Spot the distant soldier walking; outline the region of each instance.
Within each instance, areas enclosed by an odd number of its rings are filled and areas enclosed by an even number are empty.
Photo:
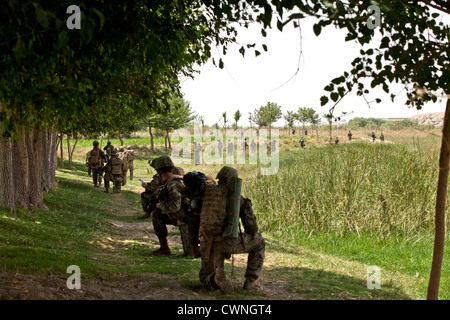
[[[105,159],[105,154],[100,150],[98,141],[94,141],[93,144],[93,148],[87,155],[87,162],[89,167],[92,172],[93,181],[94,187],[100,187],[100,186],[102,182],[102,177],[103,173],[101,169],[103,166],[105,162],[106,158]]]
[[[119,152],[118,156],[120,160],[121,159],[123,163],[123,175],[122,186],[126,185],[126,179],[128,168],[128,156],[126,152],[125,151],[123,146],[120,146],[119,148]]]
[[[130,181],[134,180],[133,179],[133,177],[134,167],[133,162],[135,158],[135,155],[134,150],[132,150],[131,146],[127,146],[127,151],[126,151],[128,163],[128,169],[130,173]]]
[[[352,135],[351,131],[348,131],[347,137],[348,135],[348,140],[351,141],[352,137]]]
[[[252,154],[256,153],[257,150],[257,146],[255,141],[254,140],[253,138],[250,145],[250,149]]]
[[[114,149],[114,147],[111,143],[111,141],[108,141],[106,146],[102,149],[106,152],[106,160],[108,161],[110,157],[111,153]]]
[[[374,142],[376,138],[375,134],[373,131],[371,135],[372,139],[372,142]]]
[[[223,156],[223,144],[221,140],[219,138],[218,143],[218,152],[219,158],[222,158]]]
[[[384,142],[384,136],[382,132],[381,131],[380,137],[380,141],[383,142]]]
[[[105,181],[105,189],[106,187],[105,193],[109,193],[110,180],[113,184],[113,193],[120,193],[123,179],[124,167],[123,161],[118,157],[118,153],[116,149],[110,152],[110,157],[106,166]]]

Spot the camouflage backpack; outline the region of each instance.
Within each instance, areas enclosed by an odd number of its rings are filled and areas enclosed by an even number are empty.
[[[199,235],[202,235],[206,237],[211,236],[218,236],[222,234],[223,230],[224,223],[227,213],[227,201],[228,191],[227,187],[213,184],[206,184],[205,187],[202,207],[200,215],[200,222]]]
[[[124,167],[125,171],[128,167],[128,154],[125,152],[121,152],[123,153],[119,153],[118,157],[120,158],[118,159],[121,159],[124,165]]]
[[[99,164],[100,162],[100,153],[99,149],[93,149],[90,151],[89,160],[90,165],[95,166]]]
[[[126,152],[128,159],[129,162],[133,161],[135,159],[135,155],[133,150],[128,149]]]
[[[122,167],[122,161],[117,157],[112,157],[110,161],[111,161],[111,173],[114,175],[121,175],[123,174]]]

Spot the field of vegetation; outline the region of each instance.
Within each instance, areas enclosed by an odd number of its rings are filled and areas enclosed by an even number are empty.
[[[231,299],[425,299],[433,249],[434,211],[440,141],[440,130],[384,130],[386,142],[370,142],[370,129],[353,130],[353,141],[348,142],[345,128],[333,130],[333,137],[340,136],[339,145],[329,145],[328,130],[320,130],[318,138],[311,132],[305,137],[306,147],[302,149],[299,143],[300,136],[280,131],[280,165],[277,175],[261,175],[256,165],[236,165],[243,180],[243,195],[251,198],[261,231],[266,240],[266,258],[261,281],[265,290],[257,293],[241,290],[246,262],[246,255],[235,255],[226,264],[226,271],[237,291]],[[0,268],[6,280],[6,274],[51,277],[58,288],[53,295],[39,298],[86,299],[159,299],[223,299],[228,297],[205,291],[198,280],[200,260],[182,256],[179,233],[175,228],[170,229],[169,241],[174,253],[171,257],[150,257],[147,253],[158,245],[150,221],[136,219],[141,215],[140,194],[143,190],[136,178],[149,181],[154,172],[146,161],[158,155],[171,152],[164,150],[164,138],[156,139],[157,152],[153,155],[149,148],[149,137],[140,134],[124,139],[124,146],[131,145],[138,155],[134,165],[136,179],[127,183],[120,195],[104,194],[102,189],[95,189],[84,165],[85,155],[92,145],[92,138],[78,141],[70,169],[67,160],[57,171],[57,188],[43,197],[49,210],[18,211],[14,213],[0,208]],[[80,266],[84,287],[82,293],[63,289],[69,265]],[[0,288],[3,298],[27,299],[34,290],[16,285]],[[450,270],[445,258],[441,278],[440,299],[450,299]],[[378,266],[381,271],[381,289],[368,290],[368,266]],[[215,177],[220,165],[184,165],[185,172],[197,170]],[[51,281],[39,280],[43,287]],[[117,147],[118,139],[111,142]],[[445,256],[450,255],[447,245]]]

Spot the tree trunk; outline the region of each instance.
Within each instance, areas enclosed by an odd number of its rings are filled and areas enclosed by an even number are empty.
[[[439,287],[442,265],[444,250],[446,228],[445,215],[448,181],[450,157],[450,150],[449,146],[450,140],[450,99],[448,99],[445,112],[443,130],[439,163],[439,172],[437,192],[435,218],[435,236],[433,256],[427,295],[427,300],[437,300],[439,293]]]
[[[170,137],[169,132],[169,130],[166,131],[167,135],[168,144],[170,149],[172,148],[171,145]]]
[[[14,186],[13,171],[12,148],[11,137],[0,137],[0,200],[0,207],[6,207],[15,212],[15,197]]]
[[[63,169],[63,133],[61,133],[60,138],[60,168]]]
[[[152,131],[152,129],[153,128],[149,127],[149,132],[151,139],[151,151],[152,153],[156,152],[154,150],[154,139]]]
[[[71,154],[70,139],[69,135],[67,135],[66,138],[67,142],[68,158],[68,168],[71,169],[72,169],[72,163]]]
[[[165,150],[167,150],[167,140],[168,136],[167,131],[166,129],[165,142]]]
[[[26,138],[26,129],[23,127],[21,131],[21,136],[20,140],[14,142],[13,149],[13,156],[14,160],[13,163],[14,185],[15,203],[17,203],[23,208],[29,210],[31,209],[31,205],[29,197],[29,164],[27,155]]]
[[[48,129],[40,129],[40,138],[42,146],[41,150],[41,154],[40,161],[42,165],[41,179],[42,183],[42,190],[46,192],[51,192],[52,188],[52,184],[51,177],[49,174],[51,169],[50,166],[50,156],[49,152],[50,144]]]
[[[57,135],[56,129],[53,127],[48,130],[49,143],[49,147],[48,151],[49,155],[49,181],[51,185],[51,191],[56,181],[56,175],[55,177],[57,166],[57,150],[58,146],[57,141],[58,140]]]
[[[74,144],[72,148],[69,153],[69,168],[72,168],[72,164],[73,154],[77,143],[79,139],[79,137],[77,136]],[[69,145],[69,142],[68,143]]]
[[[123,141],[120,131],[118,134],[118,138],[120,141],[120,146],[123,146]]]
[[[41,137],[40,130],[32,128],[26,136],[27,151],[29,167],[29,197],[31,205],[33,205],[43,209],[47,209],[43,202],[42,187],[42,165],[41,152],[39,148],[41,148],[40,137]]]

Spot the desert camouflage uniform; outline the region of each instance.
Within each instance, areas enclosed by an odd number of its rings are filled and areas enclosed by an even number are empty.
[[[244,233],[240,233],[237,239],[227,237],[217,236],[213,238],[211,246],[209,248],[207,239],[203,236],[200,237],[200,250],[202,258],[202,265],[199,274],[200,280],[207,289],[221,289],[215,282],[216,269],[220,268],[223,269],[224,265],[224,259],[229,258],[231,254],[248,253],[247,267],[245,275],[246,279],[256,281],[260,276],[265,256],[265,242],[262,236],[258,232],[258,227],[250,199],[241,196],[240,218],[244,227]]]
[[[105,176],[105,188],[106,188],[105,192],[108,193],[109,191],[109,184],[111,180],[113,183],[113,193],[120,193],[122,183],[123,179],[123,167],[124,165],[122,160],[118,158],[116,151],[113,151],[108,161]]]
[[[141,193],[141,201],[142,207],[146,215],[140,218],[147,218],[150,216],[152,208],[148,208],[153,198],[158,196],[160,188],[164,185],[161,177],[159,174],[155,174],[150,182],[147,182],[145,189],[145,192]],[[182,176],[184,175],[184,170],[179,167],[173,167],[172,173]]]
[[[178,226],[178,220],[183,212],[181,191],[184,187],[181,176],[175,175],[173,174],[170,178],[165,181],[161,193],[166,195],[159,198],[160,208],[162,209],[155,209],[151,214],[152,221],[155,233],[160,241],[161,242],[166,242],[168,233],[166,225],[168,224]]]
[[[113,152],[115,148],[114,147],[111,143],[109,140],[107,144],[103,149],[106,153],[106,156],[107,162],[111,156],[112,150]]]
[[[130,181],[134,180],[133,179],[134,166],[133,163],[135,157],[134,150],[132,150],[130,146],[128,146],[126,151],[125,151],[127,155],[128,161],[128,169],[130,173]]]
[[[106,158],[104,152],[98,148],[98,149],[93,148],[93,149],[86,154],[86,165],[87,163],[89,169],[88,174],[92,172],[93,182],[93,183],[95,187],[99,187],[100,186],[102,182],[103,174],[102,168],[105,163]],[[98,163],[94,164],[91,163],[89,159],[90,159],[93,150],[97,151],[98,155]]]
[[[120,147],[118,155],[119,159],[121,159],[123,163],[123,173],[122,186],[126,185],[127,182],[126,179],[128,168],[128,157],[126,153],[123,148],[124,147]]]

